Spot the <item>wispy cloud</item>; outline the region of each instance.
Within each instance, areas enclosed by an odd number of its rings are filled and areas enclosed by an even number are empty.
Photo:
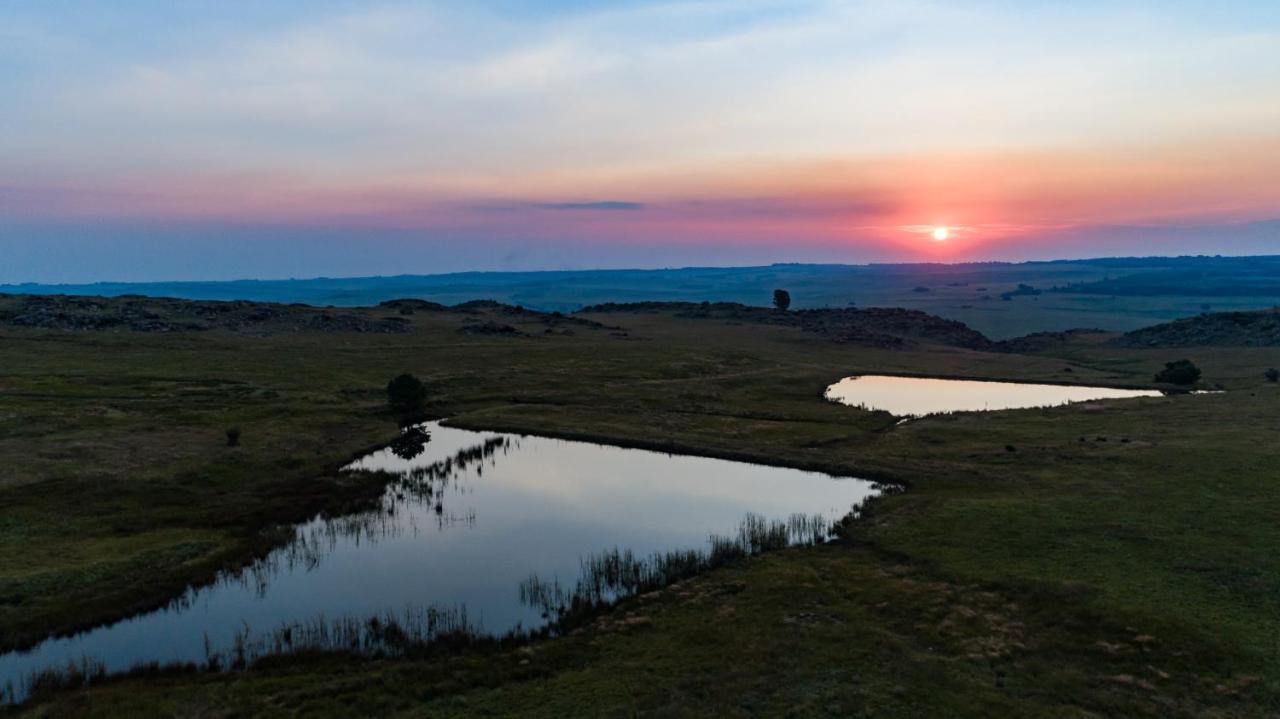
[[[489,4],[450,0],[353,6],[347,2],[211,4],[118,2],[108,5],[67,3],[0,3],[0,106],[20,111],[0,114],[0,213],[7,216],[228,219],[309,226],[420,229],[425,239],[459,231],[523,241],[546,252],[564,236],[602,244],[720,241],[729,253],[756,237],[792,252],[807,242],[871,253],[884,246],[907,255],[933,223],[957,228],[957,248],[1012,238],[1036,243],[1062,227],[1250,220],[1280,215],[1280,101],[1280,4],[1226,0],[1214,4],[922,2],[891,0],[633,0],[627,3]]]
[[[636,211],[645,209],[646,205],[640,202],[609,200],[603,201],[556,202],[548,203],[535,203],[531,206],[539,209],[554,210],[583,211]]]

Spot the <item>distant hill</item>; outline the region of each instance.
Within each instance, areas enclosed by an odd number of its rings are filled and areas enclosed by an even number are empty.
[[[1280,347],[1280,309],[1263,311],[1215,313],[1186,318],[1133,331],[1125,334],[1116,341],[1120,344],[1133,347],[1243,346],[1266,347]]]
[[[373,306],[339,308],[246,301],[191,300],[125,295],[110,298],[72,295],[0,295],[0,326],[57,330],[160,333],[219,331],[257,335],[305,332],[398,334],[411,331],[413,314],[452,316],[462,321],[459,331],[474,334],[516,335],[524,332],[508,323],[540,326],[539,332],[563,332],[577,329],[621,331],[627,314],[663,314],[686,319],[792,327],[836,343],[899,349],[929,344],[992,352],[1033,354],[1081,341],[1108,342],[1130,347],[1247,346],[1280,348],[1280,309],[1206,314],[1151,326],[1117,336],[1097,329],[1042,332],[996,341],[967,325],[917,310],[898,308],[819,308],[781,312],[771,308],[728,302],[666,302],[604,303],[585,307],[576,313],[545,312],[489,300],[474,300],[450,306],[413,298],[389,300]]]
[[[585,307],[579,312],[584,315],[607,314],[661,313],[689,319],[709,319],[742,323],[753,323],[797,327],[835,342],[875,346],[891,349],[904,348],[921,342],[982,350],[992,348],[993,344],[987,337],[961,323],[914,310],[895,308],[849,308],[811,309],[782,312],[769,308],[748,306],[737,303],[642,302],[638,303],[608,303]]]
[[[1134,273],[1088,282],[1072,283],[1064,286],[1049,288],[1053,292],[1108,295],[1143,296],[1179,296],[1194,295],[1204,297],[1272,297],[1280,295],[1280,256],[1239,258],[1196,258],[1194,262],[1178,257],[1166,267],[1145,267]]]
[[[475,300],[491,300],[543,311],[571,312],[591,304],[646,301],[733,302],[751,306],[768,306],[775,288],[790,290],[794,309],[865,307],[904,308],[959,321],[997,340],[1039,332],[1094,326],[1120,332],[1207,311],[1250,310],[1280,304],[1280,257],[1181,257],[1173,258],[1114,258],[1014,263],[840,265],[782,264],[754,267],[518,272],[473,272],[436,275],[205,282],[100,283],[83,285],[0,285],[0,293],[118,296],[127,294],[205,300],[245,300],[344,307],[371,306],[395,298],[416,298],[449,305]]]
[[[233,301],[190,300],[125,295],[111,298],[61,295],[0,295],[0,326],[72,331],[165,333],[219,331],[252,335],[272,335],[305,332],[399,334],[411,332],[412,316],[418,313],[443,313],[462,319],[460,331],[470,334],[520,334],[505,321],[541,324],[541,332],[608,328],[594,321],[552,313],[544,313],[487,301],[474,301],[449,307],[419,300],[392,300],[373,307],[325,308],[301,304],[263,303],[239,300]]]
[[[0,325],[48,330],[163,333],[219,331],[257,335],[306,332],[341,333],[409,333],[414,314],[447,314],[463,319],[459,331],[471,334],[518,335],[522,332],[505,321],[542,324],[544,333],[577,329],[622,330],[591,318],[596,314],[661,313],[681,318],[795,327],[835,342],[901,349],[924,343],[979,349],[992,349],[993,342],[965,325],[917,311],[895,308],[802,310],[786,312],[734,303],[649,302],[590,306],[575,315],[542,312],[486,300],[475,300],[451,306],[415,299],[390,300],[373,307],[327,308],[296,304],[174,299],[126,295],[112,298],[62,295],[0,295]]]

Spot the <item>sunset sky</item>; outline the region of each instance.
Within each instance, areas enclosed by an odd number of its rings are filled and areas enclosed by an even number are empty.
[[[188,279],[425,273],[470,270],[761,264],[780,261],[821,262],[1009,260],[1109,255],[1280,253],[1280,2],[768,2],[764,1],[359,3],[353,2],[80,2],[11,0],[0,4],[0,282]]]

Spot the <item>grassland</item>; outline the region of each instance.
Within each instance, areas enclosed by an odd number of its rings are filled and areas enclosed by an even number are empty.
[[[392,375],[409,370],[429,382],[432,413],[464,426],[561,435],[778,463],[903,482],[910,490],[883,499],[846,542],[756,558],[627,604],[573,635],[522,648],[394,661],[326,654],[278,659],[243,674],[143,676],[40,699],[25,709],[35,715],[530,715],[1133,716],[1268,716],[1280,712],[1280,483],[1280,388],[1262,381],[1263,368],[1280,365],[1276,349],[1216,348],[1161,350],[1118,348],[1088,337],[1040,355],[993,354],[940,346],[890,350],[835,344],[793,328],[626,314],[590,317],[612,328],[552,330],[533,319],[494,318],[524,331],[520,337],[460,333],[473,316],[419,311],[408,334],[183,332],[166,334],[0,329],[0,649],[163,602],[175,589],[246,559],[272,542],[272,525],[359,502],[378,489],[335,473],[350,456],[393,435],[396,423],[382,408],[382,387]],[[1191,357],[1226,394],[1142,399],[1101,405],[935,417],[895,427],[889,417],[821,401],[822,387],[846,374],[874,371],[1144,386],[1165,360]],[[242,447],[226,447],[224,429],[242,428]]]

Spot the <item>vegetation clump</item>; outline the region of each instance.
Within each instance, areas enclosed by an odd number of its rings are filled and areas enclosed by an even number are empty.
[[[1201,376],[1201,370],[1189,360],[1184,359],[1166,363],[1165,368],[1156,373],[1154,381],[1161,383],[1189,386],[1195,384]]]
[[[412,374],[405,373],[396,377],[389,382],[386,388],[389,406],[395,411],[403,415],[413,414],[422,412],[425,407],[427,392],[425,385]]]
[[[821,515],[792,514],[785,520],[768,520],[757,514],[748,514],[740,524],[736,536],[711,535],[709,550],[687,549],[656,552],[648,556],[636,555],[632,550],[616,548],[587,556],[581,560],[581,574],[575,585],[567,587],[554,578],[548,580],[533,574],[520,585],[520,602],[538,610],[562,630],[614,603],[666,587],[678,582],[742,559],[794,546],[810,546],[820,544],[837,535],[839,525],[860,511],[856,509],[836,524]]]

